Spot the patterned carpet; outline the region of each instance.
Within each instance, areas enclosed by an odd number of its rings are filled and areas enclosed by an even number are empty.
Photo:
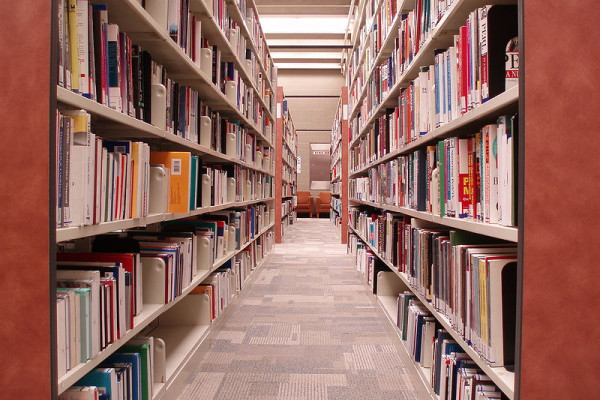
[[[331,223],[325,219],[300,219],[287,230],[285,243],[276,245],[269,259],[254,275],[250,285],[217,325],[210,348],[178,400],[234,400],[238,399],[335,400],[431,399],[400,346],[398,338],[354,268]]]

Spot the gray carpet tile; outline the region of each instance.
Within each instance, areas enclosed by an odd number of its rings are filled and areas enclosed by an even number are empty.
[[[268,261],[255,273],[249,285],[215,327],[209,349],[177,400],[233,400],[238,399],[325,400],[428,399],[426,391],[398,342],[398,338],[354,268],[353,259],[347,255],[345,246],[341,245],[332,223],[323,219],[300,219],[287,230],[284,243],[276,245]]]

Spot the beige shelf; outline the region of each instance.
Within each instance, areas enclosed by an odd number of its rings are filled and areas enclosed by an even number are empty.
[[[499,225],[497,224],[488,224],[470,220],[450,217],[445,217],[437,216],[427,212],[418,211],[404,207],[392,206],[384,204],[348,199],[354,204],[361,204],[370,206],[389,211],[400,213],[431,222],[449,227],[471,232],[512,242],[518,242],[518,228]]]
[[[220,163],[224,162],[236,164],[273,176],[271,172],[241,160],[200,145],[127,115],[119,112],[61,87],[57,87],[57,101],[61,104],[70,108],[84,109],[96,119],[95,126],[99,126],[100,136],[107,138],[135,138],[152,140],[160,142],[161,148],[172,150],[187,151],[203,156],[203,161]]]
[[[230,208],[242,207],[263,202],[268,202],[273,201],[273,197],[242,202],[229,203],[222,205],[201,208],[184,214],[173,214],[171,213],[151,215],[144,218],[138,218],[106,222],[99,224],[75,227],[59,228],[56,231],[56,239],[57,243],[65,241],[98,235],[120,230],[125,230],[149,225],[165,221],[187,218],[188,217],[214,212]]]

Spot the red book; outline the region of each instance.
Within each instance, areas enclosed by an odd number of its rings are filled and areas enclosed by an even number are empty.
[[[105,307],[105,315],[102,316],[103,320],[101,322],[105,325],[106,340],[106,344],[112,343],[119,338],[116,321],[115,299],[116,295],[115,284],[115,280],[111,278],[102,278],[100,281],[105,291],[104,301]]]

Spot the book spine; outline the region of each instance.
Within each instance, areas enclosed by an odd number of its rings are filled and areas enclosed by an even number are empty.
[[[489,86],[490,82],[489,77],[489,55],[488,18],[487,19],[488,12],[491,6],[484,6],[479,8],[478,22],[479,50],[481,89],[481,99],[483,103],[488,100],[490,96],[490,90]]]
[[[112,24],[108,24],[107,29],[107,37],[108,45],[107,50],[108,84],[109,103],[111,108],[122,113],[123,108],[122,103],[120,80],[120,62],[119,39],[119,29],[118,25]]]

